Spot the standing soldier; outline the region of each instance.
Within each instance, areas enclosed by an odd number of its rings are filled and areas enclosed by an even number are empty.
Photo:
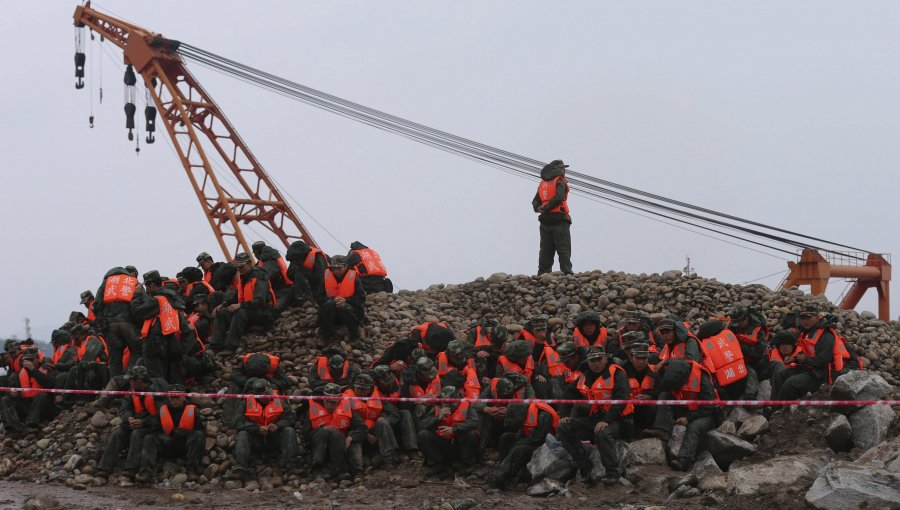
[[[282,466],[286,469],[292,469],[296,462],[298,454],[296,433],[293,427],[295,416],[289,405],[281,399],[265,379],[251,378],[244,388],[244,392],[252,395],[245,399],[244,413],[238,421],[234,449],[235,465],[230,474],[231,478],[243,480],[248,476],[251,456],[253,450],[264,450],[268,452],[279,452]]]
[[[569,189],[565,176],[567,166],[560,160],[555,160],[544,166],[541,172],[541,181],[532,203],[534,211],[539,214],[540,230],[540,245],[538,275],[552,271],[554,256],[558,253],[560,270],[566,274],[572,274],[570,225],[572,221],[569,212],[567,201]]]
[[[376,251],[357,241],[350,244],[350,251],[347,257],[348,265],[358,273],[366,293],[375,293],[384,291],[390,294],[393,290],[393,286],[391,280],[387,278],[387,272],[385,267],[381,260],[380,256]]]
[[[130,304],[138,289],[138,280],[127,269],[116,267],[107,272],[102,283],[97,292],[98,299],[93,303],[98,322],[106,340],[109,351],[110,362],[109,367],[111,376],[117,376],[123,373],[122,359],[124,351],[127,347],[132,354],[128,366],[134,365],[142,349],[142,345],[135,328],[134,320],[131,313]]]
[[[606,473],[601,481],[605,484],[614,484],[618,481],[621,471],[620,461],[615,446],[615,441],[627,434],[631,424],[633,405],[615,404],[604,404],[600,405],[573,405],[570,415],[561,420],[558,435],[559,440],[572,457],[581,474],[583,483],[591,487],[595,482],[592,472],[593,464],[582,444],[582,440],[593,440],[598,450]],[[630,393],[629,381],[624,369],[614,364],[608,362],[606,350],[601,346],[588,347],[586,368],[583,372],[584,376],[580,387],[585,398],[592,400],[628,400]]]
[[[244,334],[250,326],[259,325],[268,330],[274,321],[274,314],[273,310],[275,298],[268,281],[266,272],[262,269],[251,265],[251,256],[246,253],[239,253],[234,260],[238,271],[234,283],[235,293],[217,310],[213,324],[210,343],[216,351],[234,351],[239,347]]]
[[[156,418],[151,420],[151,432],[144,437],[141,458],[141,468],[135,480],[139,482],[149,482],[155,479],[158,457],[160,453],[168,457],[181,458],[187,462],[187,468],[190,473],[197,473],[205,447],[205,423],[198,407],[193,404],[186,404],[185,388],[174,383],[168,390],[173,393],[167,399],[167,403],[160,406]]]

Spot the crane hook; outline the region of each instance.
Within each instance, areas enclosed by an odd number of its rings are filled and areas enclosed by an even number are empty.
[[[90,128],[94,128],[94,117],[92,114],[89,118],[89,126]]]
[[[85,75],[85,68],[86,56],[84,52],[75,52],[75,73],[76,81],[75,88],[80,89],[84,88],[84,84],[83,79]]]

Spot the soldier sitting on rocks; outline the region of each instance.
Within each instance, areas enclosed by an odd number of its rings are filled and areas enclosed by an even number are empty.
[[[319,338],[324,346],[332,341],[335,328],[344,326],[348,333],[348,342],[354,344],[360,339],[360,324],[365,320],[365,308],[366,294],[356,272],[352,270],[348,270],[346,256],[334,256],[331,261],[330,267],[325,271],[323,285],[317,298],[319,304],[318,313]]]
[[[509,335],[507,329],[495,320],[487,320],[475,324],[471,327],[467,337],[467,342],[475,347],[476,352],[475,357],[476,370],[483,386],[496,376],[496,367],[498,358],[502,355],[504,345]]]
[[[658,345],[658,341],[653,334],[652,327],[652,323],[647,315],[640,311],[624,311],[621,324],[617,329],[616,334],[613,340],[607,343],[607,352],[612,358],[627,359],[623,351],[623,345],[624,341],[622,337],[625,333],[632,331],[643,331],[645,334],[651,347],[651,352],[656,353],[661,346]]]
[[[331,346],[323,350],[321,356],[317,357],[315,364],[309,372],[309,386],[314,393],[318,392],[328,383],[335,383],[345,389],[349,386],[350,382],[359,371],[347,358],[347,354],[339,347]]]
[[[587,310],[578,314],[573,321],[574,327],[572,331],[572,340],[576,347],[586,347],[592,345],[598,345],[607,346],[608,332],[607,328],[601,327],[601,316],[594,310]]]
[[[675,470],[687,471],[693,465],[704,435],[718,425],[721,412],[716,405],[701,405],[699,401],[717,400],[718,396],[714,381],[709,371],[699,363],[688,360],[671,360],[658,367],[658,385],[663,394],[659,398],[682,400],[695,400],[699,403],[686,406],[668,406],[659,410],[657,416],[657,425],[664,409],[671,409],[675,424],[688,426],[682,444],[676,458],[670,460],[670,466]]]
[[[0,416],[7,432],[22,432],[22,418],[26,426],[32,429],[38,429],[41,423],[53,418],[57,412],[52,395],[46,392],[32,391],[10,392],[0,399]],[[21,359],[21,368],[16,372],[9,375],[7,383],[12,388],[28,388],[32,390],[47,389],[53,388],[55,383],[54,378],[43,365],[38,350],[33,348],[28,348],[23,353]]]
[[[299,452],[296,433],[293,425],[296,420],[290,405],[278,396],[271,384],[266,379],[250,378],[243,389],[244,393],[254,395],[244,399],[244,412],[236,424],[237,433],[235,437],[234,452],[235,464],[228,476],[233,479],[242,480],[248,478],[252,451],[264,451],[268,453],[279,453],[281,466],[289,470],[295,466]]]
[[[152,430],[153,422],[158,413],[157,399],[149,395],[132,395],[122,397],[118,415],[121,421],[120,425],[110,434],[103,454],[98,465],[98,476],[105,476],[114,471],[120,453],[127,445],[128,451],[123,474],[124,478],[131,478],[140,466],[140,459],[144,438]],[[129,368],[120,380],[129,385],[131,392],[164,392],[168,390],[168,385],[164,379],[152,379],[144,366],[136,365]],[[111,383],[120,378],[112,378]]]
[[[772,337],[768,354],[769,364],[765,371],[760,375],[760,379],[765,380],[771,378],[773,374],[786,367],[784,360],[789,359],[793,354],[796,348],[797,339],[797,335],[794,331],[788,330],[781,330]]]
[[[635,343],[628,348],[629,361],[623,365],[631,388],[630,398],[636,400],[656,400],[659,394],[656,382],[656,374],[655,367],[649,363],[650,356],[649,345],[645,343]],[[657,406],[651,405],[636,405],[634,409],[634,422],[635,434],[652,427],[656,416]]]
[[[343,396],[351,398],[351,407],[363,420],[367,429],[366,437],[361,441],[355,438],[351,441],[349,454],[353,459],[353,465],[361,465],[364,452],[376,446],[381,458],[373,458],[373,465],[379,467],[382,462],[395,466],[399,463],[397,452],[399,448],[393,428],[400,423],[400,413],[392,403],[381,400],[381,396],[375,388],[374,380],[369,374],[361,373],[354,378],[351,388],[344,391]],[[359,396],[364,399],[352,399]]]
[[[424,350],[419,347],[418,339],[408,336],[399,339],[393,342],[378,356],[374,360],[371,366],[388,365],[399,376],[407,367],[414,365],[418,358],[425,355]],[[423,353],[418,356],[412,356],[413,351],[419,350]],[[411,364],[409,358],[413,358]]]
[[[272,354],[261,352],[244,354],[240,364],[234,367],[231,373],[231,382],[225,393],[232,394],[239,394],[251,378],[261,378],[267,380],[276,390],[284,392],[290,387],[291,383],[280,366],[280,358]],[[230,398],[225,400],[223,416],[224,424],[233,425],[241,414],[241,403],[239,399]]]
[[[497,375],[500,376],[506,373],[521,373],[531,383],[534,370],[534,360],[532,356],[532,348],[526,340],[516,340],[507,344],[503,355],[498,359],[497,370]]]
[[[431,321],[412,327],[409,334],[409,338],[419,343],[418,347],[422,348],[427,352],[429,356],[436,357],[438,353],[445,351],[449,342],[455,339],[455,335],[452,329],[444,323],[435,322]]]
[[[453,402],[444,402],[428,405],[419,421],[418,443],[425,457],[425,476],[449,477],[454,471],[463,475],[470,473],[476,459],[478,444],[479,413],[466,401],[461,400],[464,396],[455,387],[447,387],[442,389],[439,397],[443,399],[453,399]]]
[[[399,410],[399,423],[393,426],[395,435],[399,440],[402,450],[409,452],[418,450],[416,434],[417,434],[414,415],[415,405],[407,403],[396,402],[392,404]],[[380,365],[369,371],[375,383],[375,387],[380,394],[386,397],[396,398],[401,396],[401,386],[399,381],[388,365]]]
[[[363,442],[368,435],[368,430],[361,416],[353,411],[352,401],[339,398],[343,391],[337,384],[329,382],[322,389],[322,394],[329,399],[310,400],[307,418],[304,422],[304,435],[312,448],[312,469],[316,470],[328,465],[325,478],[342,480],[350,479],[361,471],[361,465],[354,463],[348,454],[348,449],[352,441]]]
[[[500,455],[501,459],[490,482],[499,489],[504,489],[521,474],[537,448],[544,444],[547,434],[555,434],[560,419],[555,410],[548,404],[537,402],[529,403],[516,403],[508,405],[504,419],[504,431],[500,438]]]
[[[658,324],[656,332],[659,340],[663,343],[659,356],[659,361],[664,361],[668,359],[687,359],[698,362],[702,362],[702,352],[699,345],[699,339],[689,331],[684,322],[678,316],[670,315]]]
[[[183,385],[172,384],[168,390],[176,394],[168,396],[166,403],[159,407],[157,416],[151,420],[151,431],[144,437],[141,455],[140,470],[134,479],[139,482],[151,482],[155,480],[158,458],[160,454],[170,458],[183,459],[189,473],[197,474],[205,448],[205,423],[197,405],[187,403]]]
[[[459,340],[454,340],[448,343],[447,348],[444,352],[438,353],[436,360],[439,376],[442,377],[442,384],[447,385],[443,380],[444,376],[451,372],[461,373],[462,383],[453,385],[462,389],[464,394],[467,398],[477,398],[481,390],[481,386],[478,377],[474,359],[468,345],[464,342]]]

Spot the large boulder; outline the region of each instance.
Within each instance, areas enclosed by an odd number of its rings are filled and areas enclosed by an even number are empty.
[[[674,425],[669,440],[667,443],[667,450],[669,458],[672,459],[676,458],[680,452],[686,431],[686,426],[682,425]]]
[[[803,478],[815,474],[814,470],[817,463],[821,462],[821,458],[804,455],[795,455],[770,460],[765,462],[737,467],[732,467],[727,474],[728,486],[729,490],[740,495],[756,494],[763,486],[793,485]]]
[[[663,465],[666,461],[666,457],[664,444],[660,439],[654,438],[649,438],[630,442],[628,446],[634,460],[634,464],[640,465],[657,464]]]
[[[896,508],[900,507],[900,474],[870,466],[839,461],[829,464],[814,482],[806,494],[806,501],[815,508],[826,510],[844,510],[850,508]]]
[[[705,446],[720,467],[726,470],[732,462],[748,456],[756,452],[757,447],[738,437],[713,430],[707,433],[705,440]]]
[[[535,452],[527,465],[527,468],[533,480],[537,481],[547,478],[558,480],[570,478],[574,473],[574,469],[571,457],[553,435],[548,435],[545,444],[539,447]]]
[[[854,463],[863,464],[885,469],[892,472],[900,473],[900,436],[896,436],[892,440],[882,442],[863,453]]]
[[[769,424],[767,420],[764,416],[754,414],[743,422],[737,432],[738,436],[744,439],[751,440],[757,436],[765,432],[769,429]]]
[[[892,386],[882,377],[876,373],[864,370],[853,370],[839,377],[835,380],[830,393],[831,400],[882,400],[889,396],[893,390]]]
[[[852,440],[855,446],[864,449],[869,449],[885,439],[889,428],[895,417],[895,413],[891,407],[886,405],[876,405],[872,406],[866,406],[852,413],[848,419],[852,428]]]
[[[833,451],[838,452],[849,451],[851,444],[852,429],[849,421],[845,415],[841,414],[834,414],[831,419],[825,430],[825,438],[828,445]]]
[[[698,455],[691,469],[691,474],[695,476],[698,480],[710,476],[722,475],[723,472],[710,453],[705,451]]]

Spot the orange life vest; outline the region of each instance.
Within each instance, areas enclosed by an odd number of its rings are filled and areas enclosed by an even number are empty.
[[[189,296],[194,286],[199,285],[205,286],[207,289],[209,294],[213,294],[215,291],[213,287],[207,282],[202,280],[198,282],[191,282],[186,285],[183,294],[185,297]]]
[[[611,400],[614,388],[616,372],[624,369],[615,364],[609,364],[609,377],[605,378],[601,376],[597,377],[590,387],[585,386],[583,380],[579,389],[589,400]],[[590,413],[592,415],[600,411],[608,412],[612,404],[592,405]],[[634,409],[632,404],[627,404],[621,414],[624,417],[632,414]]]
[[[534,369],[534,362],[531,356],[527,356],[526,366],[523,368],[509,360],[505,355],[501,355],[498,359],[498,363],[503,369],[503,373],[519,373],[524,375],[530,383]]]
[[[357,270],[361,266],[366,269],[365,273],[359,272],[364,276],[387,276],[387,272],[378,253],[369,248],[353,251],[360,256],[361,260],[360,263],[356,265]]]
[[[750,334],[736,333],[735,334],[739,342],[749,345],[756,345],[759,341],[760,335],[761,333],[768,334],[768,326],[756,326]],[[730,321],[729,324],[730,327]]]
[[[203,278],[202,280],[207,283],[209,283],[210,282],[213,275],[212,271],[210,270],[211,271],[204,272]]]
[[[441,352],[437,354],[437,359],[438,375],[441,376],[446,375],[451,369],[448,358],[446,352]],[[469,368],[474,370],[475,366],[474,359],[468,357],[465,367],[461,370],[461,372]]]
[[[576,347],[585,347],[593,345],[600,345],[605,347],[607,345],[608,329],[600,326],[597,338],[592,344],[580,330],[577,326],[573,331],[573,341]]]
[[[528,341],[532,348],[538,341],[537,337],[532,333],[526,329],[522,329],[519,333],[517,338],[519,339]],[[556,343],[552,336],[548,332],[548,335],[544,343],[549,346],[555,346]]]
[[[193,430],[195,425],[195,417],[196,405],[185,405],[183,412],[176,428],[183,430]],[[176,427],[173,421],[171,413],[167,405],[162,405],[159,410],[159,417],[162,428],[165,434],[169,435],[174,431]]]
[[[549,375],[552,377],[556,377],[565,376],[570,370],[562,361],[557,351],[548,345],[544,347],[538,362],[546,361],[548,368]]]
[[[779,362],[784,363],[784,360],[779,349],[775,346],[769,350],[769,361],[775,361]]]
[[[327,297],[341,297],[345,298],[352,297],[355,293],[355,282],[357,275],[356,271],[352,270],[348,270],[341,281],[339,283],[330,268],[324,272],[324,286]]]
[[[94,300],[91,300],[85,305],[87,309],[87,318],[88,322],[93,322],[96,320],[96,316],[93,310],[93,308]]]
[[[234,286],[237,292],[238,303],[252,302],[254,298],[254,294],[255,288],[258,278],[252,278],[245,283],[242,283],[242,279],[239,272],[235,275]],[[278,304],[277,303],[274,292],[269,284],[269,293],[272,305]]]
[[[103,303],[108,303],[119,302],[130,303],[132,299],[139,281],[130,275],[120,274],[116,274],[106,278],[104,287]]]
[[[317,368],[316,372],[320,380],[325,381],[334,381],[335,379],[331,374],[328,364],[328,359],[324,356],[319,356],[317,359]],[[349,369],[349,360],[345,360],[343,367],[341,377],[338,379],[346,379]]]
[[[318,429],[324,426],[332,426],[345,435],[351,426],[352,414],[352,406],[350,400],[341,400],[338,405],[332,413],[328,412],[323,405],[315,401],[310,401],[309,416],[312,428]]]
[[[525,437],[530,436],[532,431],[537,427],[540,409],[547,412],[552,416],[552,428],[551,433],[556,433],[560,419],[558,414],[550,405],[540,402],[534,402],[529,405],[525,419],[523,423],[522,433]]]
[[[637,396],[645,392],[652,391],[655,387],[655,379],[648,374],[640,380],[636,378],[629,377],[629,382],[631,390],[630,398],[634,399]],[[653,365],[647,365],[650,371],[655,373],[656,369]]]
[[[550,180],[542,180],[538,188],[538,195],[542,206],[547,205],[556,194],[557,182],[561,179],[566,185],[566,192],[563,201],[555,207],[546,211],[547,212],[564,212],[567,216],[569,213],[569,209],[567,203],[567,198],[569,190],[568,184],[566,180],[563,176],[557,176]]]
[[[267,357],[269,361],[269,367],[265,373],[265,377],[269,378],[273,377],[278,368],[280,362],[280,358],[276,356],[266,353],[248,353],[243,356],[243,366],[246,367],[247,363],[251,356],[256,354],[260,354]]]
[[[181,335],[179,315],[177,310],[172,306],[166,296],[154,296],[158,303],[159,308],[159,312],[157,316],[144,321],[140,337],[142,339],[146,338],[152,325],[155,321],[159,320],[163,337],[172,334],[176,334],[180,340]]]
[[[446,324],[441,322],[435,322],[431,321],[433,322],[428,322],[412,327],[410,332],[410,336],[413,336],[413,332],[417,332],[420,340],[424,341],[426,336],[427,330],[430,325],[435,324],[445,328],[449,328]]]
[[[475,326],[475,339],[474,346],[479,347],[492,346],[493,344],[490,338],[486,334],[482,334],[482,325]]]
[[[70,349],[76,349],[76,361],[78,357],[77,352],[78,348],[72,344],[65,344],[55,348],[50,362],[54,365],[58,363],[60,359],[64,356],[66,351]]]
[[[408,387],[411,397],[418,398],[422,398],[428,396],[436,396],[440,393],[442,386],[441,387],[440,377],[435,376],[425,389],[423,390],[419,384],[412,384]]]
[[[702,385],[702,374],[705,373],[711,377],[710,371],[700,364],[691,360],[684,360],[691,365],[691,370],[687,382],[683,385],[681,389],[671,392],[676,400],[698,400]],[[693,411],[699,408],[699,403],[694,403],[687,406],[688,409]],[[714,386],[715,399],[718,399],[718,394]]]
[[[20,388],[40,389],[43,388],[38,382],[36,378],[31,377],[27,369],[23,368],[19,370],[18,376]],[[21,397],[26,398],[32,398],[41,392],[35,391],[25,391],[20,393]],[[40,368],[39,371],[46,374],[46,369]]]
[[[834,345],[832,351],[832,361],[828,366],[828,374],[829,384],[831,383],[832,373],[837,373],[842,371],[851,357],[850,353],[846,346],[845,339],[832,327],[817,329],[815,334],[811,337],[806,333],[801,333],[796,347],[795,354],[801,352],[809,358],[816,356],[815,347],[826,329],[831,331],[834,338]],[[863,369],[860,363],[859,368]]]
[[[453,427],[466,421],[468,416],[469,406],[468,402],[462,401],[455,411],[440,421],[439,426]],[[435,415],[439,416],[441,407],[436,405],[435,410]],[[456,437],[455,433],[452,433],[445,438],[451,439]]]
[[[275,260],[278,264],[284,283],[289,286],[293,284],[293,282],[288,276],[288,267],[283,257],[279,257]]]
[[[684,359],[686,354],[686,342],[675,342],[671,348],[669,344],[665,344],[659,356],[659,360],[662,361],[670,359]]]
[[[475,399],[480,395],[481,387],[480,381],[478,377],[476,369],[473,367],[465,367],[461,372],[465,377],[465,381],[463,389],[464,398]]]
[[[383,410],[383,406],[381,400],[382,397],[377,388],[374,388],[372,394],[364,400],[350,400],[352,406],[352,410],[360,415],[368,428],[373,429]],[[356,397],[354,389],[347,389],[342,396],[351,397]]]
[[[91,335],[86,337],[80,346],[77,347],[78,359],[81,361],[95,362],[99,362],[108,363],[109,357],[108,348],[106,343],[104,339],[100,336],[95,336]],[[88,341],[92,338],[95,338],[99,340],[103,347],[103,352],[105,356],[107,361],[103,362],[99,354],[98,354],[96,358],[92,360],[86,360],[84,357],[86,353]]]
[[[315,264],[315,261],[317,254],[322,253],[324,256],[324,252],[320,249],[316,248],[311,248],[305,259],[304,258],[303,267],[307,270],[312,270]]]
[[[151,395],[144,395],[143,400],[137,395],[132,395],[132,403],[135,414],[140,414],[146,412],[152,416],[157,416],[158,410],[155,401]]]
[[[739,342],[732,331],[725,329],[719,333],[700,342],[700,347],[704,357],[703,364],[710,372],[714,374],[719,385],[724,387],[743,379],[748,375]]]
[[[246,398],[245,416],[251,421],[261,426],[267,426],[278,421],[284,411],[283,405],[276,392],[276,398],[272,398],[264,407],[253,397]]]
[[[499,378],[493,378],[491,381],[490,388],[491,398],[495,399],[499,398],[498,396],[496,387],[499,380]],[[512,395],[511,399],[523,399],[525,394],[525,389],[523,388],[518,390]],[[492,406],[497,407],[505,407],[509,404],[503,403],[493,403]]]

